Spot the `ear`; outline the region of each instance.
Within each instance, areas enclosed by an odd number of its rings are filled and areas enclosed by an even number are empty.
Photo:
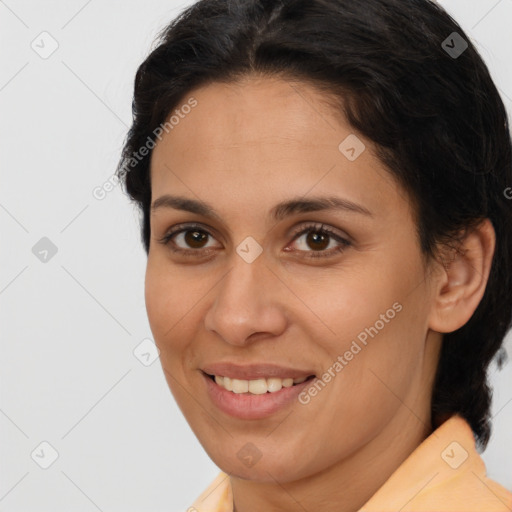
[[[432,330],[442,333],[452,332],[465,325],[474,313],[484,294],[488,279],[495,247],[495,232],[490,219],[484,219],[481,223],[467,234],[461,244],[458,251],[451,249],[449,258],[443,257],[443,263],[439,265],[439,271],[434,279],[433,298],[429,326]]]

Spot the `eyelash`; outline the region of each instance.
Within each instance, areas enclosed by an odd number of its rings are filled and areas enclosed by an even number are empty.
[[[308,253],[300,257],[311,258],[326,258],[342,252],[351,245],[351,243],[323,224],[313,224],[304,226],[298,231],[293,234],[292,243],[305,234],[311,232],[319,234],[327,235],[341,244],[341,246],[332,249],[328,251],[297,251]],[[175,247],[169,243],[174,236],[184,232],[193,231],[197,231],[212,236],[209,232],[200,225],[196,224],[191,224],[187,225],[179,225],[157,241],[169,247],[172,252],[197,257],[203,256],[204,251],[211,252],[215,249],[183,249]]]

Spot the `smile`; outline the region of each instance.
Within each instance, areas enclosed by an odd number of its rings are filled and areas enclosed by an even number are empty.
[[[201,372],[205,383],[205,391],[211,402],[219,411],[232,417],[244,420],[250,420],[263,419],[287,408],[298,402],[298,397],[302,390],[309,385],[316,377],[312,375],[308,377],[292,378],[282,378],[273,377],[250,380],[234,379],[224,376],[216,376]]]
[[[221,376],[210,376],[220,387],[237,394],[250,393],[248,394],[258,395],[267,393],[274,393],[280,391],[283,387],[288,388],[301,383],[315,376],[296,378],[297,379],[287,378],[282,379],[275,377],[261,378],[253,380],[233,379],[226,376]]]

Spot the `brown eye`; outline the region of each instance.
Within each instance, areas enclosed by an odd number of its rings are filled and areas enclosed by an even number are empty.
[[[207,239],[209,235],[206,232],[197,230],[185,230],[184,240],[187,245],[192,248],[198,249],[203,248],[203,244]]]
[[[311,231],[306,235],[306,244],[310,247],[315,250],[324,250],[329,244],[329,235],[317,232]]]
[[[185,226],[181,225],[176,227],[166,234],[159,242],[169,247],[173,252],[196,256],[204,256],[204,254],[214,247],[207,244],[213,237],[208,231],[199,226],[191,225]]]
[[[295,244],[298,241],[299,248],[297,252],[302,253],[304,257],[309,258],[328,257],[341,252],[352,244],[340,235],[322,224],[323,225],[314,225],[308,226],[295,235],[293,240]],[[299,241],[304,237],[303,242]]]

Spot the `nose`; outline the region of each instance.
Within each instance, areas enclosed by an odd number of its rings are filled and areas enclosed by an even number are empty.
[[[226,342],[232,345],[243,346],[250,343],[255,339],[265,335],[269,337],[278,336],[286,329],[287,321],[285,308],[286,288],[267,265],[267,261],[262,255],[250,264],[245,261],[236,254],[234,254],[231,268],[214,289],[215,293],[214,300],[208,309],[204,320],[206,329],[215,332]]]

